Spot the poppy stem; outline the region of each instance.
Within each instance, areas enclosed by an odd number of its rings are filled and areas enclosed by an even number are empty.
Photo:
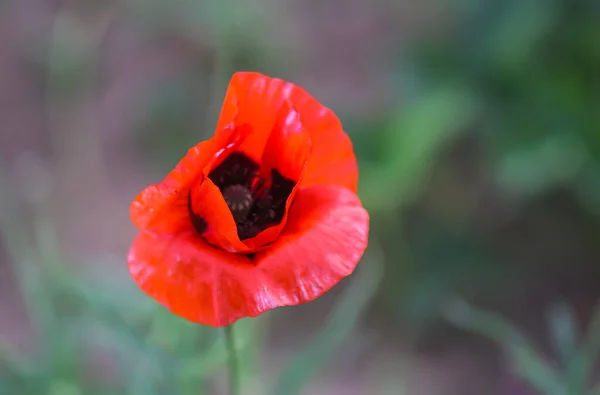
[[[233,324],[231,324],[224,327],[225,337],[225,341],[228,355],[229,385],[229,395],[240,395],[240,374],[239,363],[237,354],[237,350],[235,342],[235,335],[234,331]]]

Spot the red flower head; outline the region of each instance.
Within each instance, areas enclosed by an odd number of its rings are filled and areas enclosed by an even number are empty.
[[[356,194],[358,170],[351,142],[334,113],[301,88],[291,83],[250,72],[235,73],[227,91],[215,135],[192,148],[162,182],[148,187],[137,196],[130,208],[132,220],[139,230],[128,255],[129,272],[143,290],[174,313],[192,321],[217,327],[227,325],[243,317],[256,316],[273,308],[307,302],[320,296],[353,271],[367,246],[369,217]]]

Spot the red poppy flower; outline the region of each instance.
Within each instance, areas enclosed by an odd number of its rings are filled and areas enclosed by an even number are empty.
[[[227,91],[215,135],[192,148],[162,182],[148,187],[137,196],[130,207],[132,220],[139,229],[128,256],[130,273],[142,290],[176,314],[192,321],[217,327],[227,325],[243,317],[256,316],[273,308],[307,302],[320,296],[353,271],[367,245],[369,217],[356,194],[358,170],[351,142],[334,113],[301,88],[291,83],[252,72],[240,72],[233,75]]]

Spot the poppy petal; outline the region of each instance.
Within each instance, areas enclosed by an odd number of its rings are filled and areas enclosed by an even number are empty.
[[[280,109],[287,101],[298,112],[301,122],[309,134],[312,144],[311,154],[303,181],[303,186],[322,185],[337,185],[346,187],[356,192],[358,180],[358,168],[351,140],[344,131],[341,123],[335,114],[302,88],[292,83],[253,72],[238,72],[233,75],[227,93],[217,132],[230,124],[251,124],[253,129],[252,140],[254,144],[246,151],[253,159],[258,160]]]
[[[244,273],[248,273],[250,268],[254,267],[247,258],[219,250],[206,244],[194,232],[184,233],[174,237],[143,231],[135,238],[128,255],[129,272],[142,290],[172,312],[191,321],[217,327],[226,325],[238,318],[249,315],[248,306],[249,301],[245,299],[247,292],[242,288],[244,283]]]
[[[210,178],[204,177],[201,183],[195,184],[191,191],[191,210],[197,216],[205,221],[206,228],[201,231],[202,237],[211,244],[229,252],[247,253],[252,251],[239,238],[235,221],[231,212],[219,188],[214,184]]]
[[[259,160],[262,174],[268,177],[274,169],[288,179],[296,182],[300,180],[310,154],[310,137],[302,125],[298,112],[294,110],[289,102],[283,102],[278,111],[267,140],[262,148],[262,156]],[[286,201],[286,207],[283,218],[279,223],[264,230],[254,237],[240,241],[233,218],[224,200],[219,194],[219,189],[208,179],[208,185],[203,185],[204,192],[213,191],[212,193],[194,192],[194,211],[207,220],[209,227],[203,235],[212,245],[220,246],[227,251],[242,253],[254,252],[274,240],[278,236],[286,221],[288,209],[295,195],[295,187],[291,192]],[[248,130],[248,123],[236,127],[245,130],[244,137],[235,147],[235,151],[256,154],[259,149],[256,145],[258,141],[253,133]],[[206,169],[205,174],[209,173],[211,169]],[[219,162],[215,161],[212,168]]]
[[[277,118],[276,122],[273,127],[263,153],[261,163],[264,172],[268,174],[273,170],[277,170],[286,178],[297,181],[300,179],[310,153],[311,145],[310,137],[303,126],[298,112],[292,108],[289,102],[285,102],[280,109]]]
[[[286,229],[268,251],[259,252],[253,265],[248,257],[228,253],[209,246],[192,232],[169,236],[143,231],[136,237],[128,256],[129,269],[140,288],[174,313],[191,321],[217,327],[227,325],[243,317],[256,316],[267,310],[286,305],[293,305],[313,300],[324,293],[346,276],[351,274],[366,248],[369,219],[357,196],[346,188],[332,187],[316,187],[300,190],[292,207]]]
[[[270,136],[264,151],[261,165],[263,174],[270,174],[274,169],[286,178],[297,182],[286,201],[284,215],[279,223],[264,230],[254,237],[243,241],[251,248],[257,249],[275,240],[285,225],[289,208],[294,199],[298,185],[304,171],[310,152],[310,138],[300,121],[299,114],[286,102],[280,110],[277,121]]]
[[[172,218],[184,218],[187,213],[185,198],[191,185],[201,174],[202,168],[207,159],[205,154],[210,145],[210,141],[204,141],[190,149],[186,155],[162,182],[147,187],[135,198],[130,207],[130,215],[133,222],[138,229],[142,230],[152,225],[154,231],[162,230],[167,233],[175,230],[176,224],[169,226]]]
[[[335,185],[347,187],[356,193],[358,181],[358,167],[351,140],[345,132],[339,119],[334,112],[320,103],[301,87],[295,86],[290,95],[290,99],[295,108],[299,112],[303,125],[309,132],[312,144],[311,156],[306,169],[302,184],[306,187],[314,185]]]
[[[279,306],[296,304],[310,301],[320,296],[345,277],[351,274],[362,256],[368,244],[369,216],[356,194],[346,188],[334,186],[318,186],[299,190],[290,211],[286,227],[272,247],[256,256],[256,264],[261,276],[262,288],[255,290],[264,310]]]
[[[173,170],[161,182],[147,187],[135,198],[130,206],[130,216],[135,226],[141,230],[151,226],[154,232],[172,232],[184,225],[182,220],[189,218],[187,206],[187,198],[191,187],[202,175],[203,168],[210,166],[221,157],[223,152],[231,149],[245,139],[249,131],[244,129],[234,129],[230,128],[208,140],[199,143],[190,149]]]
[[[275,102],[271,100],[272,92],[278,90],[283,81],[275,80],[265,76],[261,78],[246,78],[245,73],[235,73],[232,77],[227,90],[216,130],[217,135],[226,131],[228,127],[250,127],[253,131],[238,149],[259,163],[263,151],[277,117],[281,102]]]

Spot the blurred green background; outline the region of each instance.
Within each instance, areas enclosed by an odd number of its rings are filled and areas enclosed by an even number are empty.
[[[3,0],[0,9],[0,395],[167,394],[225,394],[224,350],[221,331],[190,324],[171,315],[140,292],[127,273],[126,254],[135,231],[128,214],[129,201],[146,185],[161,179],[191,145],[210,136],[228,78],[236,70],[255,70],[298,83],[338,114],[354,143],[361,170],[360,195],[372,218],[370,246],[355,274],[319,300],[239,322],[237,344],[242,357],[244,394],[445,395],[597,394],[595,360],[600,348],[600,313],[596,308],[600,286],[600,2],[593,0],[416,1],[404,0],[341,1],[140,0]]]

